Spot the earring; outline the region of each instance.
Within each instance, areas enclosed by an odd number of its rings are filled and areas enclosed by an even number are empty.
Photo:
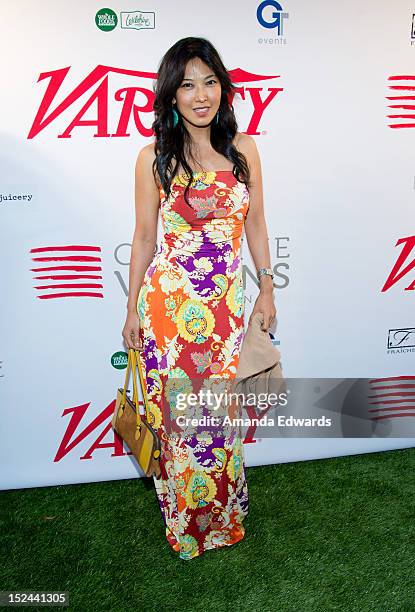
[[[172,110],[173,114],[173,127],[175,127],[177,125],[178,121],[178,115],[177,111],[173,108]]]
[[[216,114],[216,124],[218,124],[219,120],[219,109]]]

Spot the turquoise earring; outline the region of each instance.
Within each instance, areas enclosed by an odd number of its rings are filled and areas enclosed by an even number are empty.
[[[178,122],[178,115],[177,111],[173,108],[172,110],[173,114],[173,127],[177,127],[176,126]]]
[[[218,124],[219,120],[219,109],[218,112],[216,114],[216,124]]]

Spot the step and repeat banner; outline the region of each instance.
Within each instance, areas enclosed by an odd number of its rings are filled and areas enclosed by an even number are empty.
[[[2,298],[0,372],[1,414],[1,489],[141,477],[137,465],[110,427],[117,386],[123,386],[126,358],[121,332],[125,321],[131,244],[134,228],[134,166],[139,149],[153,140],[153,85],[161,57],[176,40],[189,36],[207,37],[217,48],[237,87],[233,101],[240,131],[254,136],[262,161],[264,202],[275,281],[276,325],[269,331],[280,351],[285,376],[304,383],[302,414],[320,409],[338,417],[336,435],[308,430],[297,423],[279,428],[279,435],[261,437],[253,426],[244,438],[247,466],[344,455],[415,446],[415,3],[399,0],[392,6],[385,0],[350,1],[346,6],[325,0],[211,2],[202,9],[187,1],[134,3],[124,0],[106,6],[91,0],[70,5],[60,0],[24,0],[18,4],[1,0],[3,31],[0,43],[3,86],[1,96],[0,202],[2,270]],[[254,264],[245,238],[243,244],[246,323],[258,293]]]

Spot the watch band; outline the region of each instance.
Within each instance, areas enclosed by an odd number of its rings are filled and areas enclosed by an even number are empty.
[[[272,279],[274,278],[274,274],[271,268],[260,268],[257,273],[257,275],[258,281],[262,275],[270,275]]]

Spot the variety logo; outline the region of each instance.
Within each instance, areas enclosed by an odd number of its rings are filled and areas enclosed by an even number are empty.
[[[32,257],[33,261],[43,264],[30,270],[42,274],[33,279],[45,281],[33,287],[40,293],[35,297],[42,299],[52,299],[74,297],[86,297],[103,298],[102,287],[101,248],[96,246],[82,245],[67,245],[63,246],[51,246],[32,248],[29,253],[43,253],[38,257]],[[98,253],[93,256],[89,253]]]
[[[369,380],[369,387],[372,394],[368,396],[368,406],[380,406],[377,408],[368,408],[368,412],[373,414],[372,420],[376,421],[406,417],[415,417],[415,376],[400,376],[374,379]]]
[[[392,114],[388,114],[387,118],[394,121],[389,123],[388,127],[396,129],[411,128],[415,128],[415,75],[393,75],[387,79],[396,83],[395,85],[389,85],[389,88],[400,95],[386,96],[386,100],[396,101],[397,103],[388,105],[388,108],[397,110]]]
[[[131,452],[124,452],[124,448],[122,438],[113,430],[111,421],[115,408],[116,400],[114,399],[104,410],[88,423],[75,435],[77,430],[91,403],[88,403],[71,408],[64,409],[62,416],[71,415],[69,422],[53,461],[57,462],[61,460],[78,446],[93,433],[96,436],[85,453],[79,459],[92,459],[93,452],[98,449],[108,448],[112,448],[113,452],[111,456],[120,456],[131,455]],[[243,442],[248,443],[256,442],[254,437],[257,426],[252,424],[247,430]],[[247,414],[251,419],[258,418],[260,412],[262,417],[266,411],[257,411],[251,406],[247,408]],[[142,399],[138,399],[140,412],[144,413],[145,407]],[[113,439],[109,442],[102,442],[110,431]]]
[[[256,15],[258,21],[261,26],[267,29],[273,29],[277,30],[277,36],[283,36],[283,28],[284,20],[288,18],[289,14],[283,11],[281,4],[273,0],[265,0],[259,4]]]
[[[398,240],[395,246],[402,244],[404,245],[401,252],[388,277],[384,285],[381,290],[382,292],[387,290],[402,278],[415,268],[415,257],[403,268],[404,264],[413,250],[415,250],[415,236],[409,236]],[[415,290],[415,279],[409,282],[411,283],[403,289],[407,291],[411,290]]]
[[[403,328],[401,329],[390,329],[388,333],[388,344],[387,342],[388,349],[400,349],[403,347],[409,348],[415,348],[415,328]],[[402,351],[395,351],[392,350],[391,353],[400,352]]]
[[[72,408],[66,408],[61,416],[71,415],[68,425],[54,459],[54,462],[58,462],[87,438],[91,433],[97,433],[97,436],[89,448],[80,459],[92,459],[92,453],[99,448],[113,448],[112,456],[122,456],[131,452],[125,453],[123,447],[123,442],[121,438],[117,433],[113,431],[111,421],[115,406],[116,400],[114,399],[109,405],[88,424],[74,438],[74,435],[88,408],[90,403],[85,404]],[[104,443],[102,441],[111,429],[113,434],[113,438],[112,442]]]
[[[332,379],[324,380],[316,387],[316,379],[298,379],[301,399],[300,403],[304,408],[304,383],[309,384],[311,403],[310,408],[317,408],[320,413],[327,405],[327,410],[340,417],[342,437],[365,437],[370,438],[377,434],[373,424],[378,423],[382,430],[382,434],[392,437],[403,437],[390,427],[399,419],[410,417],[404,434],[411,435],[410,428],[414,426],[415,408],[415,375],[367,379],[356,379],[344,395],[344,386],[349,384],[345,379],[333,388]],[[99,449],[113,449],[111,456],[120,456],[131,455],[130,451],[125,453],[122,439],[112,428],[111,420],[114,412],[116,401],[115,399],[93,419],[83,423],[91,404],[87,403],[64,409],[62,417],[71,415],[53,462],[58,462],[92,436],[87,450],[78,458],[83,459],[92,459],[95,451]],[[243,444],[256,443],[257,426],[254,420],[262,417],[270,411],[271,407],[257,411],[254,406],[246,406],[246,416],[252,420],[252,424],[246,429]],[[144,414],[145,409],[143,402],[139,397],[138,401],[140,413]],[[318,400],[313,401],[312,392],[322,394]],[[288,383],[291,390],[296,379]],[[109,433],[109,442],[103,441]]]
[[[143,137],[150,137],[154,134],[151,128],[146,128],[142,120],[153,112],[154,93],[151,86],[145,88],[142,81],[152,81],[157,78],[157,73],[123,69],[102,65],[98,65],[83,81],[75,86],[65,98],[51,107],[71,67],[67,67],[39,74],[38,82],[49,78],[48,84],[27,138],[32,139],[64,113],[69,113],[72,106],[83,96],[89,94],[83,106],[69,122],[67,128],[57,137],[62,138],[70,138],[75,127],[84,128],[93,126],[97,129],[91,136],[104,138],[132,136],[127,130],[132,117],[136,129]],[[238,95],[245,103],[250,105],[251,111],[247,127],[243,131],[251,135],[259,135],[259,124],[264,113],[279,93],[283,91],[282,87],[265,87],[261,85],[279,77],[279,75],[263,75],[250,73],[238,68],[229,72],[234,83],[239,83],[228,103],[233,103],[234,96]],[[131,79],[132,83],[115,91],[112,97],[109,93],[110,74],[122,75]],[[113,109],[108,107],[110,98],[120,104],[117,124],[114,131],[109,131],[109,118],[114,116]],[[97,110],[95,118],[84,119],[85,114],[90,115],[91,106]],[[144,95],[147,99],[138,105],[135,99],[137,95],[141,100]]]
[[[120,12],[121,22],[121,28],[126,29],[155,29],[155,12],[150,12],[135,11],[131,12]]]

